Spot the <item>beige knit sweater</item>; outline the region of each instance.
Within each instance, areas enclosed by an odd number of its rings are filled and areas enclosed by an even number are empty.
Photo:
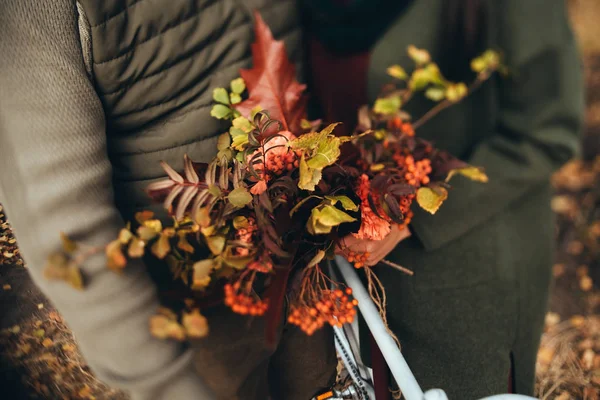
[[[47,254],[60,249],[59,232],[64,232],[88,244],[103,244],[114,238],[123,222],[114,206],[111,182],[111,167],[106,152],[105,124],[103,110],[85,68],[78,29],[76,3],[72,0],[1,0],[0,5],[0,201],[4,204],[34,281],[63,315],[76,336],[85,357],[97,375],[108,384],[128,390],[134,399],[197,400],[213,398],[192,369],[190,353],[174,343],[155,339],[149,333],[148,320],[159,305],[154,286],[141,264],[130,266],[123,277],[106,270],[104,256],[100,255],[86,263],[83,269],[89,283],[84,291],[78,291],[60,282],[51,282],[44,279],[42,272]]]

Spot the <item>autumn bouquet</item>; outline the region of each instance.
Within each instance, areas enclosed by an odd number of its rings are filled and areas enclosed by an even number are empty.
[[[289,297],[288,320],[309,334],[327,324],[339,326],[354,319],[356,312],[350,289],[331,279],[322,268],[323,261],[342,253],[358,268],[364,267],[369,254],[354,251],[346,245],[348,238],[382,241],[393,229],[404,229],[411,222],[413,201],[433,214],[448,196],[448,181],[456,173],[484,183],[488,179],[481,169],[466,164],[415,135],[415,130],[439,111],[459,101],[501,67],[498,55],[490,50],[471,62],[477,78],[471,86],[446,80],[427,52],[411,46],[408,51],[416,66],[410,75],[399,65],[387,70],[394,79],[374,105],[359,109],[358,125],[351,136],[336,136],[336,123],[323,126],[320,121],[307,120],[305,86],[296,81],[294,67],[287,58],[283,43],[275,40],[260,16],[256,15],[256,40],[252,47],[254,68],[241,71],[241,77],[232,81],[229,88],[215,88],[213,94],[215,103],[210,115],[230,123],[229,130],[218,137],[217,154],[210,163],[197,163],[186,156],[182,172],[162,162],[167,178],[149,185],[148,193],[155,201],[162,202],[173,222],[165,225],[150,212],[141,212],[105,249],[109,268],[119,271],[126,266],[128,258],[140,258],[146,253],[165,262],[173,276],[182,283],[186,307],[181,315],[163,309],[150,323],[156,336],[181,339],[207,334],[206,319],[198,312],[203,300],[216,294],[233,312],[255,316],[267,314],[272,327],[280,319],[284,295]],[[54,257],[50,277],[74,276],[77,246],[64,237],[66,254]],[[433,110],[414,122],[401,108],[418,92],[437,102]]]

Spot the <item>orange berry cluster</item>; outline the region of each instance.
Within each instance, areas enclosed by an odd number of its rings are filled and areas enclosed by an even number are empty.
[[[400,131],[401,133],[412,137],[416,134],[415,133],[414,129],[411,123],[407,122],[403,122],[401,118],[399,117],[394,117],[394,118],[388,121],[388,128],[391,129],[395,129]]]
[[[264,314],[268,308],[268,302],[265,300],[261,300],[258,296],[247,293],[241,290],[242,286],[240,280],[232,284],[230,283],[225,285],[224,289],[225,293],[225,304],[232,309],[235,313],[243,315],[260,316]]]
[[[415,186],[425,185],[430,182],[429,174],[431,173],[432,169],[430,160],[426,158],[415,162],[413,155],[406,155],[395,153],[393,158],[397,165],[405,171],[404,176],[408,184]]]
[[[332,290],[322,290],[318,300],[310,304],[304,304],[299,306],[291,305],[291,312],[288,318],[288,322],[299,327],[303,331],[310,336],[317,330],[321,328],[327,323],[331,325],[340,327],[346,323],[350,323],[354,320],[356,313],[355,307],[359,302],[355,299],[348,298],[352,293],[351,288],[346,288],[345,292],[340,289]]]
[[[299,162],[301,155],[301,151],[289,151],[285,153],[271,151],[266,153],[266,161],[267,169],[275,174],[279,175],[286,171],[291,171],[294,169],[299,167]]]
[[[371,253],[367,252],[362,253],[351,251],[350,250],[347,254],[347,261],[354,264],[354,267],[358,269],[364,267],[365,263],[368,259]]]
[[[413,193],[400,198],[399,205],[401,210],[404,217],[403,223],[399,225],[401,229],[402,228],[408,226],[410,223],[414,214],[411,208],[412,203],[415,197]]]

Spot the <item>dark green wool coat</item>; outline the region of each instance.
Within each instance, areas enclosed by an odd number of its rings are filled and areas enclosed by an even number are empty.
[[[401,341],[403,353],[424,389],[439,387],[445,389],[451,399],[472,399],[506,391],[512,354],[516,389],[519,393],[533,394],[535,358],[543,325],[552,266],[554,225],[550,205],[551,191],[549,180],[552,173],[578,152],[583,111],[581,64],[562,0],[486,1],[482,49],[495,48],[503,52],[510,71],[510,78],[493,80],[463,102],[443,112],[416,133],[475,165],[484,167],[491,180],[485,185],[455,177],[448,200],[434,216],[417,211],[412,224],[414,236],[400,244],[387,258],[415,271],[413,278],[383,265],[375,268],[387,288],[389,324]],[[382,85],[387,82],[386,67],[395,64],[412,65],[405,51],[409,43],[429,50],[443,71],[464,60],[442,55],[448,43],[443,33],[442,0],[416,0],[397,20],[371,49],[368,83],[370,101],[374,101]],[[414,99],[406,108],[415,116],[421,115],[434,104],[425,99]]]

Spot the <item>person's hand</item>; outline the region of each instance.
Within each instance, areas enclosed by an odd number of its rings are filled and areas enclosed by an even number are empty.
[[[406,227],[401,228],[396,224],[392,224],[390,233],[383,240],[377,240],[359,239],[350,234],[343,238],[337,248],[335,253],[348,257],[350,253],[361,254],[369,253],[364,263],[365,266],[374,266],[386,257],[397,245],[401,241],[411,236],[410,230]]]

